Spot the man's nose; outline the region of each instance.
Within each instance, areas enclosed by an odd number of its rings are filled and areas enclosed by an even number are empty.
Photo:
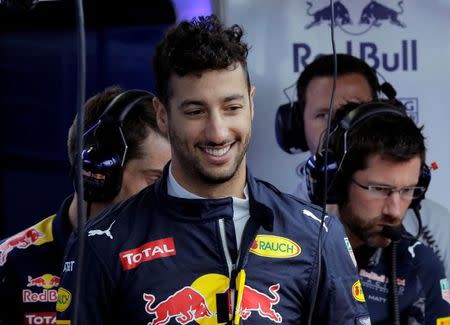
[[[393,192],[385,199],[385,203],[383,209],[383,214],[387,216],[390,216],[396,223],[401,222],[406,213],[407,208],[410,203],[410,201],[406,201],[401,197],[399,192]]]
[[[227,131],[226,126],[226,122],[223,117],[220,113],[215,112],[210,114],[205,131],[207,140],[216,144],[220,144],[226,141]]]

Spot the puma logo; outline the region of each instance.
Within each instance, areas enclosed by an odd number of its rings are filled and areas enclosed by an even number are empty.
[[[88,236],[103,235],[105,235],[111,239],[113,239],[113,237],[110,230],[115,222],[115,219],[111,224],[106,230],[102,230],[98,229],[91,230],[88,232]]]
[[[317,217],[310,211],[306,209],[302,209],[304,210],[302,211],[304,215],[309,217],[320,223],[321,221],[322,220]],[[326,232],[328,232],[328,228],[326,224],[324,222],[323,224],[323,228],[324,228]],[[325,215],[324,218],[325,221],[328,217],[328,215]]]
[[[412,258],[415,258],[415,252],[414,250],[415,246],[420,245],[421,243],[417,241],[417,242],[413,244],[414,245],[408,247],[408,252],[411,254]]]

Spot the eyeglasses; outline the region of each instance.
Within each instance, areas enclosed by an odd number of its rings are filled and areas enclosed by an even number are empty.
[[[391,186],[381,185],[371,185],[365,186],[359,183],[355,179],[351,179],[352,182],[361,188],[367,190],[373,198],[382,199],[389,197],[393,192],[398,192],[402,199],[414,199],[419,197],[425,193],[426,188],[421,186],[408,186],[402,187],[397,189],[397,188]]]

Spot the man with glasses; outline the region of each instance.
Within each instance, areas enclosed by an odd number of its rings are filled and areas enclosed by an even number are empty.
[[[407,116],[403,108],[386,102],[370,102],[366,104],[348,103],[336,112],[329,141],[330,146],[327,166],[331,166],[335,158],[335,169],[330,169],[329,182],[332,186],[331,193],[336,199],[340,218],[346,229],[351,246],[355,255],[372,324],[447,324],[450,320],[450,291],[442,264],[432,249],[416,240],[403,229],[401,225],[409,206],[422,198],[428,185],[426,171],[424,138],[419,127]],[[316,157],[308,162],[307,174],[314,176],[313,170],[321,170],[318,157],[325,155],[323,149]],[[318,181],[308,183],[313,194]]]

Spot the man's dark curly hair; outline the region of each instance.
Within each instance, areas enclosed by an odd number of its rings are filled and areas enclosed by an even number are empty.
[[[156,77],[156,92],[161,101],[167,106],[168,100],[170,96],[169,79],[173,73],[179,76],[183,76],[191,74],[199,74],[206,70],[216,70],[225,69],[230,67],[235,68],[239,62],[246,74],[248,87],[250,90],[250,81],[247,66],[248,45],[240,40],[243,35],[243,30],[238,24],[226,29],[215,15],[205,17],[201,16],[189,22],[184,21],[177,26],[169,30],[165,37],[157,47],[153,62],[154,69]]]

